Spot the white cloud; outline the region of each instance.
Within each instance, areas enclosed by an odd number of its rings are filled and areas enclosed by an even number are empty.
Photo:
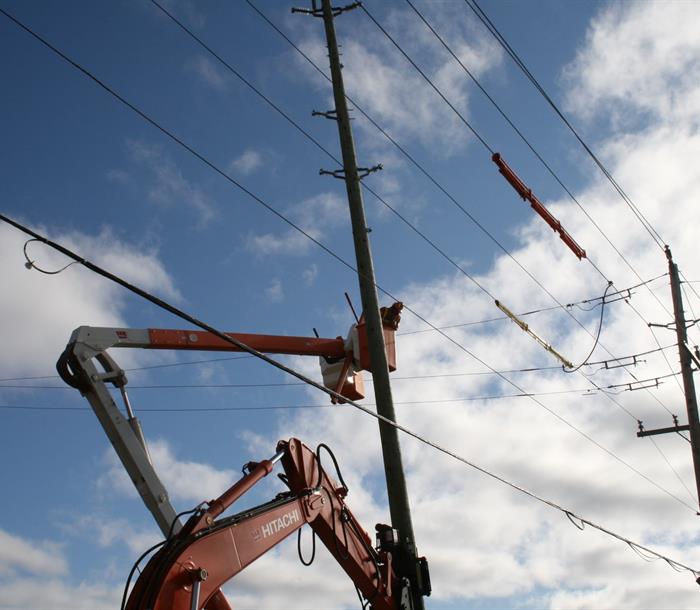
[[[73,610],[109,610],[119,606],[121,599],[121,590],[123,586],[110,586],[85,582],[74,585],[68,584],[64,579],[47,578],[43,575],[30,579],[16,579],[6,582],[0,581],[3,605],[7,608],[18,609],[28,608],[46,610],[64,610],[69,607]]]
[[[460,121],[435,92],[386,38],[367,21],[365,34],[360,41],[352,31],[342,31],[343,74],[347,93],[352,98],[391,134],[400,133],[404,142],[413,140],[441,151],[441,155],[448,155],[463,148],[470,138]],[[469,119],[469,95],[473,86],[462,70],[418,18],[408,11],[394,10],[384,19],[379,18],[383,25],[457,109]],[[502,55],[499,47],[471,22],[464,18],[464,7],[442,3],[431,15],[430,6],[421,7],[427,18],[448,43],[464,64],[477,78],[500,63]],[[327,71],[328,62],[324,43],[317,32],[307,37],[300,46],[323,70]],[[375,138],[375,129],[356,112],[357,124]],[[304,69],[311,79],[326,91],[328,82],[322,80],[304,64]]]
[[[4,530],[0,530],[0,578],[20,572],[49,576],[60,576],[67,573],[67,563],[57,544],[45,541],[29,541],[11,534]]]
[[[263,162],[263,159],[261,153],[252,149],[248,149],[230,163],[230,169],[243,175],[249,175],[261,166]]]
[[[119,598],[119,587],[111,587],[104,584],[92,584],[85,582],[72,583],[69,565],[61,545],[54,542],[25,539],[0,529],[0,586],[3,607],[12,608],[40,608],[46,610],[72,608],[79,610],[101,610],[116,607]]]
[[[312,286],[315,282],[319,272],[318,267],[314,262],[309,267],[302,272],[302,278],[304,282],[307,286]]]
[[[210,465],[200,462],[178,459],[166,441],[162,440],[148,442],[148,447],[156,472],[167,489],[172,502],[187,502],[195,505],[202,501],[216,498],[241,476],[232,470],[219,470]],[[98,480],[98,487],[104,490],[114,491],[134,497],[137,495],[134,486],[114,452],[110,449],[104,456],[109,468]]]
[[[201,55],[186,61],[185,66],[186,70],[194,73],[203,83],[216,90],[221,91],[225,90],[228,84],[228,77],[219,66],[207,57]]]
[[[567,97],[569,107],[586,118],[608,114],[622,127],[629,127],[632,119],[638,125],[645,117],[663,121],[673,120],[697,126],[700,113],[700,90],[697,86],[700,76],[700,39],[697,35],[697,24],[700,17],[700,6],[694,2],[669,2],[635,3],[613,3],[595,19],[588,30],[586,43],[566,73],[571,87]]]
[[[328,192],[309,198],[291,207],[286,211],[286,215],[298,226],[315,239],[322,240],[327,232],[346,222],[349,216],[347,205],[337,194]],[[269,233],[249,236],[247,240],[247,247],[252,251],[261,255],[304,255],[312,244],[308,238],[295,229],[291,228],[281,234],[275,233]]]
[[[577,392],[540,399],[550,412],[526,398],[494,401],[447,402],[461,397],[517,391],[494,376],[468,376],[394,381],[393,388],[400,423],[540,495],[692,567],[700,566],[695,503],[649,440],[636,438],[636,422],[605,395],[581,396]],[[406,437],[401,439],[419,551],[430,559],[434,586],[433,603],[488,604],[491,597],[513,596],[512,603],[553,608],[692,608],[697,606],[697,586],[691,573],[676,574],[663,560],[647,564],[624,543],[590,528],[578,532],[565,516]],[[645,112],[647,123],[605,142],[606,164],[672,248],[676,259],[691,280],[699,275],[695,230],[700,222],[700,169],[687,160],[700,158],[700,135],[687,117],[700,95],[700,79],[679,77],[679,68],[694,74],[700,58],[697,39],[688,33],[698,11],[695,4],[640,3],[608,6],[592,25],[587,44],[567,76],[590,100],[593,120],[616,104],[621,116]],[[348,502],[368,530],[379,519],[387,520],[376,422],[346,407],[291,415],[280,422],[275,437],[297,435],[311,446],[322,440],[333,447],[352,489]],[[587,262],[580,262],[538,217],[519,229],[513,254],[564,303],[602,294],[606,284]],[[646,280],[667,270],[665,258],[603,178],[594,177],[576,196]],[[399,291],[400,298],[438,326],[500,316],[492,301],[461,276],[446,276]],[[449,335],[497,369],[557,365],[554,359],[512,323],[452,328]],[[398,377],[481,371],[485,368],[434,332],[398,338]],[[612,273],[618,289],[639,282],[585,217],[568,201],[544,202],[606,273]],[[508,257],[500,257],[478,280],[516,312],[552,304],[541,291]],[[617,355],[644,351],[656,345],[646,326],[623,301],[608,307],[601,341]],[[537,331],[577,364],[585,357],[594,339],[560,310],[527,319]],[[652,392],[623,393],[612,398],[652,427],[671,426],[671,419],[654,398],[682,414],[682,395],[671,381]],[[584,376],[531,372],[508,375],[526,392],[569,390],[590,387]],[[692,464],[686,443],[667,436],[656,441],[689,489],[694,490]],[[642,287],[630,300],[647,321],[668,320],[668,315]],[[562,417],[690,506],[680,504],[557,418]],[[632,371],[641,379],[668,371],[660,354],[652,354]],[[598,372],[593,379],[603,386],[632,380],[623,369]],[[594,335],[599,311],[574,312]],[[670,311],[667,278],[653,288]],[[424,327],[406,312],[401,330]],[[441,400],[445,403],[402,405],[406,401]],[[319,379],[314,362],[303,369]],[[600,345],[595,357],[609,357]],[[638,99],[632,93],[637,84],[642,90]],[[674,60],[680,48],[687,56]],[[378,68],[384,83],[392,81]],[[346,42],[345,57],[354,51]],[[505,184],[503,192],[517,200]]]
[[[79,538],[82,544],[88,543],[95,544],[103,549],[113,547],[117,542],[125,545],[133,556],[137,557],[146,549],[163,539],[154,522],[150,528],[138,529],[129,521],[123,518],[114,518],[104,513],[91,512],[90,514],[83,514],[76,517],[69,517],[60,527],[64,533],[74,538]],[[118,485],[124,485],[124,481],[120,479]]]
[[[265,290],[265,295],[270,302],[281,302],[284,298],[284,294],[283,287],[281,282],[278,278],[274,278],[271,282],[269,286]]]
[[[81,325],[104,326],[127,326],[124,317],[126,290],[77,265],[72,265],[58,275],[44,275],[35,270],[26,270],[22,247],[27,237],[5,224],[0,229],[0,266],[5,280],[13,289],[0,292],[0,319],[15,321],[3,326],[3,348],[0,352],[0,367],[6,377],[18,375],[45,374],[54,369],[55,362],[65,346],[73,330]],[[105,229],[97,236],[90,236],[74,231],[66,233],[55,233],[38,226],[38,231],[99,265],[145,288],[171,299],[181,298],[171,278],[154,252],[141,252],[138,246],[121,241],[109,229]],[[65,257],[37,242],[28,245],[28,254],[42,269],[57,270],[69,262]],[[131,363],[142,357],[125,354],[125,358]]]
[[[176,164],[157,147],[151,147],[140,141],[128,140],[127,145],[128,151],[132,160],[148,170],[152,183],[148,190],[148,198],[155,203],[165,206],[177,205],[190,208],[197,214],[199,226],[204,226],[215,217],[215,208],[205,192],[186,178]]]

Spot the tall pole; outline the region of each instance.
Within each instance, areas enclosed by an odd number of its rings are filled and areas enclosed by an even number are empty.
[[[698,495],[700,500],[700,424],[691,361],[691,356],[687,342],[686,322],[684,312],[678,268],[673,261],[670,248],[666,246],[665,251],[668,261],[676,330],[686,405],[693,461]]]
[[[377,410],[380,415],[395,422],[396,418],[391,390],[382,323],[380,315],[369,237],[369,229],[366,223],[354,144],[345,94],[340,60],[334,25],[334,11],[330,0],[322,0],[322,12],[329,55],[335,105],[335,117],[337,121],[342,152],[344,176],[349,205],[362,305],[367,326],[368,341]],[[379,426],[392,526],[399,532],[399,553],[397,559],[397,571],[399,576],[408,578],[411,583],[413,610],[422,610],[424,606],[420,591],[414,535],[397,429],[381,420]]]

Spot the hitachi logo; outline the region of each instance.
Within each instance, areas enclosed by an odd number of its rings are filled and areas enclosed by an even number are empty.
[[[265,538],[274,534],[282,530],[301,520],[299,510],[295,509],[292,511],[285,514],[281,517],[271,521],[261,527],[262,538]]]

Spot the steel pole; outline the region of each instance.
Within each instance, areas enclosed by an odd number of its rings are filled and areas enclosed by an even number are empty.
[[[337,121],[342,152],[344,175],[349,205],[363,311],[366,321],[377,412],[392,421],[396,421],[388,369],[383,330],[379,309],[369,237],[369,229],[366,223],[354,144],[345,94],[340,60],[334,25],[334,17],[330,0],[322,0],[323,19],[326,33]],[[417,584],[417,566],[415,542],[397,429],[380,420],[379,426],[392,527],[398,530],[401,552],[398,561],[398,573],[412,581],[413,610],[422,610],[424,606]]]
[[[686,405],[692,453],[698,498],[700,499],[700,423],[690,355],[687,348],[687,333],[678,268],[673,261],[670,248],[666,246],[665,251],[669,266],[669,271],[676,330],[684,390]]]

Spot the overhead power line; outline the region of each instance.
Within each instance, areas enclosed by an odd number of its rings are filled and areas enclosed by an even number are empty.
[[[515,369],[492,371],[448,372],[422,375],[400,376],[392,376],[392,380],[423,379],[468,376],[480,376],[500,374],[528,373],[542,371],[561,371],[562,366],[547,366],[545,367],[530,367]],[[212,363],[253,358],[250,354],[241,356],[201,359],[139,367],[124,368],[125,372],[144,372],[150,370],[186,366],[195,366],[208,363]],[[60,379],[60,375],[48,375],[13,377],[0,379],[0,384],[21,381],[33,381],[53,379]],[[669,345],[627,356],[620,357],[620,360],[633,359],[672,348],[677,348],[676,344]],[[586,363],[589,366],[606,365],[617,360],[604,360]],[[300,383],[287,385],[305,385]]]
[[[401,46],[378,21],[368,10],[365,6],[360,7],[370,19],[384,35],[404,57],[419,73],[427,83],[432,87],[447,104],[454,113],[464,122],[466,122],[462,115],[446,97],[433,82]],[[615,246],[612,242],[597,224],[593,220],[580,203],[562,183],[562,186],[576,204],[584,213],[592,223],[601,233],[630,268],[640,281],[642,278],[636,270]],[[489,94],[488,95],[475,78],[467,71],[470,77],[478,84],[481,89],[497,108],[506,118],[519,135],[524,138],[522,134],[507,117]],[[466,69],[461,61],[427,22],[420,13],[418,13],[429,28],[440,40],[446,47],[461,66]],[[532,275],[529,271],[522,266],[507,250],[503,250],[540,286],[551,296],[553,296]],[[587,257],[588,261],[597,272],[608,282],[610,281],[607,277],[591,259]],[[653,292],[649,291],[659,304],[663,308],[670,314],[668,310],[657,296]],[[538,158],[544,163],[540,155],[530,146]],[[467,124],[471,131],[475,131],[472,125]],[[486,145],[489,151],[493,154],[491,147]],[[484,140],[479,138],[481,142],[485,144]],[[417,13],[418,11],[411,5]],[[549,167],[546,163],[544,167]],[[552,219],[555,223],[557,220]],[[538,207],[542,207],[540,203]]]
[[[578,388],[505,394],[426,399],[420,400],[395,401],[395,404],[406,405],[413,405],[490,400],[572,394],[591,395],[599,391],[603,392],[620,389],[619,393],[626,391],[634,391],[651,386],[636,387],[630,383],[619,383],[604,386],[599,389],[589,388]],[[207,383],[185,384],[155,384],[141,385],[137,384],[129,385],[129,390],[150,390],[157,389],[188,390],[211,389],[248,389],[271,388],[305,387],[306,382],[297,382],[287,383]],[[16,385],[0,384],[0,390],[6,389],[17,390],[49,390],[70,391],[74,389],[65,385]],[[652,384],[657,388],[660,380],[679,375],[681,372],[652,377],[635,383],[642,384]],[[441,375],[434,376],[393,378],[395,380],[409,380],[442,377],[446,377]],[[375,403],[363,403],[367,406],[375,406]],[[118,388],[109,388],[115,392]],[[229,410],[238,410],[234,406]],[[289,408],[304,408],[299,406]]]
[[[384,129],[352,98],[346,94],[346,99],[420,171],[432,183],[459,209],[524,272],[561,308],[566,311],[575,323],[594,339],[594,335],[526,268],[490,232],[452,195],[402,146]],[[249,6],[294,49],[324,78],[330,82],[330,77],[271,20],[255,6],[251,0],[246,0]],[[491,298],[496,300],[495,296],[449,257],[435,244],[411,224],[368,187],[362,185],[422,237],[480,289]],[[626,413],[634,420],[639,420],[636,416],[614,400],[610,399],[615,405]],[[614,355],[604,344],[599,344],[614,360]],[[391,40],[405,56],[406,54],[392,38]],[[596,388],[595,383],[589,379],[590,383]],[[662,404],[663,408],[670,412],[666,406]],[[656,401],[661,402],[659,398],[655,397]],[[634,380],[634,375],[628,372]],[[448,336],[449,341],[455,342]],[[411,63],[416,63],[409,59]]]
[[[633,547],[643,550],[667,562],[671,567],[688,571],[697,577],[700,572],[603,527],[578,515],[573,512],[510,481],[425,438],[419,434],[370,410],[354,401],[349,400],[336,392],[327,388],[293,369],[250,347],[155,296],[77,255],[68,249],[42,236],[4,215],[0,214],[0,219],[76,261],[89,270],[117,284],[166,311],[204,330],[285,372],[330,396],[343,400],[347,404],[368,415],[382,421],[422,443],[530,497],[563,513],[570,519],[574,518],[626,543]],[[692,507],[676,496],[665,490],[664,492],[695,512]],[[654,483],[660,490],[664,489]]]
[[[527,67],[523,61],[483,10],[476,0],[464,0],[469,7],[503,48],[559,117],[581,145],[639,221],[655,243],[663,250],[665,242],[658,232],[625,192],[602,162],[583,139],[564,114]]]
[[[406,2],[467,75],[524,143],[547,171],[603,237],[636,276],[641,280],[641,276],[625,256],[612,241],[602,228],[589,213],[529,140],[506,113],[490,93],[486,90],[475,76],[458,56],[444,39],[410,0],[404,0]],[[592,261],[589,255],[588,259],[604,278],[605,276]]]
[[[353,266],[257,195],[227,174],[207,158],[126,99],[85,68],[70,58],[45,39],[4,10],[0,8],[0,12],[47,48],[67,62],[158,130],[187,151],[265,208],[322,249],[355,274],[360,274]],[[535,397],[530,397],[534,402],[558,420],[630,470],[679,502],[684,502],[664,488],[565,418],[547,406]],[[493,372],[497,371],[475,354],[453,338],[446,334],[409,306],[404,303],[404,309],[435,330],[459,349]],[[57,249],[65,254],[68,250],[52,242],[5,216],[0,216],[4,220],[42,242]],[[277,362],[258,351],[240,348],[272,364]],[[79,261],[90,269],[97,272],[97,267],[72,253],[68,256]],[[507,383],[519,392],[526,393],[517,384],[503,375],[496,373]],[[377,289],[393,300],[400,300],[377,284]],[[112,280],[126,285],[111,274],[106,274]],[[324,387],[313,382],[312,385],[327,392]],[[138,289],[137,293],[146,298],[147,293]],[[292,371],[287,367],[277,363],[286,372]],[[632,417],[634,417],[627,409],[615,403]],[[165,309],[172,311],[174,306],[168,305]],[[590,333],[577,319],[580,326]],[[299,373],[290,373],[299,378]],[[591,384],[597,387],[595,383],[589,380]],[[158,299],[161,304],[166,302]]]
[[[166,311],[206,331],[290,375],[327,394],[348,404],[417,438],[421,438],[419,435],[353,401],[349,400],[338,393],[329,389],[286,365],[197,319],[160,298],[152,295],[139,287],[81,257],[65,247],[39,234],[18,222],[0,213],[1,220],[63,254],[69,258],[77,261],[89,270],[117,284]],[[531,396],[529,398],[556,418],[630,470],[667,495],[694,512],[693,508],[671,492],[621,458],[536,398]],[[449,340],[483,365],[493,370],[495,370],[462,345],[447,336]],[[520,392],[525,393],[519,386],[505,376],[499,375],[502,379]],[[411,312],[428,325],[430,323],[415,312]],[[393,298],[390,294],[378,287],[383,292]],[[423,440],[432,446],[432,442]]]

